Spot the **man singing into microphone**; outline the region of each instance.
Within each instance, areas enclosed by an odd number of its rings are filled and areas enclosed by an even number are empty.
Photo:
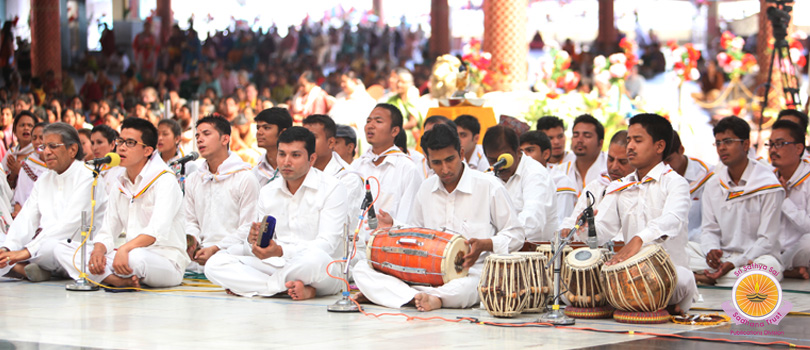
[[[559,224],[556,201],[556,188],[547,169],[530,157],[524,157],[519,148],[519,138],[514,130],[505,126],[499,125],[488,129],[482,142],[485,154],[490,164],[496,164],[500,155],[507,154],[513,157],[514,165],[502,167],[498,173],[498,177],[506,183],[506,187],[517,211],[520,222],[528,241],[550,241]]]
[[[94,248],[90,254],[88,266],[89,278],[109,286],[140,288],[142,283],[152,287],[169,287],[179,285],[182,281],[185,269],[189,262],[183,226],[182,203],[183,195],[173,173],[156,151],[157,139],[157,130],[154,125],[144,119],[130,118],[123,122],[120,138],[116,140],[124,172],[119,177],[109,180],[116,181],[117,189],[110,194],[108,213],[101,228],[94,237]],[[75,279],[79,278],[80,257],[72,246],[59,246],[56,255],[63,268]],[[113,238],[123,232],[126,236],[125,243],[115,250]]]
[[[53,123],[43,129],[43,142],[39,147],[48,168],[35,183],[26,203],[11,225],[0,255],[0,276],[26,278],[34,282],[48,280],[53,273],[62,275],[66,272],[55,258],[55,248],[68,239],[78,240],[80,236],[77,234],[81,227],[81,213],[86,212],[89,221],[91,210],[91,194],[96,200],[93,227],[99,227],[105,216],[107,198],[102,182],[91,192],[93,173],[81,161],[84,157],[78,133],[72,126],[64,123]],[[10,222],[2,222],[3,226]]]
[[[368,261],[359,261],[353,269],[356,284],[361,292],[354,297],[359,302],[368,301],[391,308],[399,308],[406,304],[411,304],[421,311],[428,311],[440,308],[468,308],[480,302],[477,287],[485,258],[489,253],[504,254],[518,250],[523,244],[523,234],[517,214],[501,181],[494,176],[470,169],[463,161],[464,154],[456,129],[444,124],[437,124],[422,136],[421,143],[434,173],[419,187],[407,225],[416,227],[445,228],[463,235],[470,247],[470,252],[464,258],[464,266],[469,268],[468,276],[453,280],[439,287],[430,287],[410,285],[397,278],[377,271],[370,267]],[[379,215],[380,227],[391,227],[395,221],[382,209]]]
[[[200,169],[188,177],[186,181],[185,203],[186,233],[190,237],[188,251],[192,261],[187,270],[198,272],[202,272],[202,265],[218,251],[244,242],[247,237],[251,223],[255,216],[255,207],[260,187],[257,178],[252,174],[250,165],[242,160],[237,154],[229,151],[231,128],[230,124],[225,118],[209,116],[197,121],[197,146],[205,161]]]

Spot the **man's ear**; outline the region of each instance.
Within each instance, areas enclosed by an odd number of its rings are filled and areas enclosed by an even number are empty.
[[[310,156],[310,165],[313,167],[317,159],[317,154],[313,152]]]

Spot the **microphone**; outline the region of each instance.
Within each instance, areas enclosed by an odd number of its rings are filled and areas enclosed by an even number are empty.
[[[587,242],[590,249],[597,249],[598,246],[597,237],[594,221],[594,217],[593,206],[595,199],[593,195],[590,191],[586,191],[586,195],[590,205],[585,209],[584,214],[587,220],[588,224],[588,235]]]
[[[169,166],[172,166],[180,164],[184,164],[191,161],[197,160],[199,157],[199,153],[195,152],[191,152],[191,153],[181,158],[176,160],[169,163]]]
[[[370,184],[368,180],[366,180],[365,188],[366,192],[363,202],[361,206],[361,210],[364,211],[368,208],[367,221],[369,228],[374,229],[378,228],[378,220],[372,204],[373,202],[373,197],[370,188]]]
[[[114,167],[119,165],[121,160],[119,155],[115,153],[111,152],[105,155],[105,157],[99,158],[94,159],[87,162],[90,165],[98,166],[104,164],[109,164],[110,167]]]
[[[497,162],[491,166],[490,170],[495,172],[499,171],[503,168],[508,168],[512,166],[514,162],[514,160],[513,156],[507,153],[504,153],[499,156]]]

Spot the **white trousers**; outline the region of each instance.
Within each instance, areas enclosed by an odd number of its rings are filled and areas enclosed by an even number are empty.
[[[39,255],[26,261],[28,262],[37,264],[42,269],[51,272],[52,274],[64,276],[67,275],[65,271],[56,259],[54,255],[54,249],[60,244],[60,240],[50,239],[48,240],[44,240],[39,251]],[[0,268],[0,276],[5,276],[13,267],[13,265],[9,265],[3,268]]]
[[[101,284],[109,276],[114,274],[119,277],[126,278],[137,276],[144,285],[160,288],[171,287],[180,285],[183,279],[184,271],[176,266],[172,261],[152,251],[148,247],[136,248],[129,252],[129,266],[133,273],[124,276],[113,272],[112,265],[117,252],[113,251],[106,254],[105,272],[97,276],[88,272],[88,278]],[[79,243],[62,243],[55,248],[56,259],[73,279],[79,279],[80,273],[77,267],[81,268],[81,259],[80,252],[74,255]],[[88,263],[93,249],[86,249]]]
[[[417,293],[424,293],[436,296],[441,299],[443,308],[469,308],[479,303],[478,287],[482,266],[476,265],[470,268],[468,276],[456,279],[438,287],[410,285],[395,277],[375,270],[369,265],[368,260],[360,260],[352,269],[355,283],[365,297],[376,304],[392,308],[399,308],[411,301]]]
[[[783,251],[781,257],[781,261],[785,266],[786,270],[802,267],[810,267],[810,235],[803,235],[797,243],[792,245]]]
[[[674,291],[668,305],[678,305],[682,311],[682,312],[687,313],[694,301],[694,299],[698,294],[697,286],[695,281],[694,274],[690,270],[685,267],[679,266],[675,266],[678,280]]]
[[[706,261],[706,255],[699,244],[695,242],[689,242],[687,246],[687,252],[689,255],[689,260],[690,268],[694,273],[703,274],[706,269],[712,272],[717,270],[710,267]],[[779,282],[783,279],[783,273],[784,268],[779,259],[771,255],[763,255],[752,260],[754,263],[767,266],[779,272],[776,277]],[[734,275],[733,270],[717,279],[716,286],[733,286],[738,277]],[[723,260],[733,259],[742,255],[741,253],[728,253],[724,252]],[[735,269],[741,267],[735,265]]]
[[[301,251],[294,257],[287,259],[278,259],[280,263],[275,266],[254,256],[235,255],[227,251],[219,251],[210,258],[204,266],[205,275],[211,281],[241,296],[271,296],[287,291],[286,282],[295,281],[301,281],[304,285],[314,287],[318,296],[331,295],[338,293],[344,284],[340,280],[329,277],[326,272],[327,265],[333,260],[328,254],[316,248],[309,248]],[[340,264],[336,263],[330,267],[330,273],[335,276],[340,276]]]

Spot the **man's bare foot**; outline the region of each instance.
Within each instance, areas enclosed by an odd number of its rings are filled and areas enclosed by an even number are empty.
[[[810,273],[808,273],[808,271],[807,267],[798,267],[800,268],[796,268],[784,271],[784,276],[787,278],[802,279],[806,279],[804,280],[810,279]]]
[[[123,278],[115,275],[111,275],[103,280],[104,283],[110,285],[114,287],[125,288],[141,288],[140,281],[138,277],[134,275],[128,278]]]
[[[716,284],[716,280],[707,276],[706,274],[701,274],[695,273],[694,276],[697,283],[701,283],[707,285],[712,285]]]
[[[414,296],[414,301],[416,308],[420,311],[429,311],[442,308],[442,303],[441,299],[436,296],[425,293],[419,293]]]
[[[359,292],[354,295],[355,296],[349,297],[352,299],[356,301],[357,303],[362,304],[367,304],[372,302],[366,297],[366,296],[361,293],[363,292]]]
[[[293,300],[305,300],[314,298],[316,295],[316,289],[313,287],[304,285],[301,280],[286,282],[285,286],[288,288],[287,294],[291,296]]]
[[[671,315],[683,315],[684,313],[680,307],[676,304],[675,305],[671,305],[666,308],[667,312]]]
[[[226,294],[228,294],[234,296],[241,296],[233,292],[229,289],[225,289]]]

